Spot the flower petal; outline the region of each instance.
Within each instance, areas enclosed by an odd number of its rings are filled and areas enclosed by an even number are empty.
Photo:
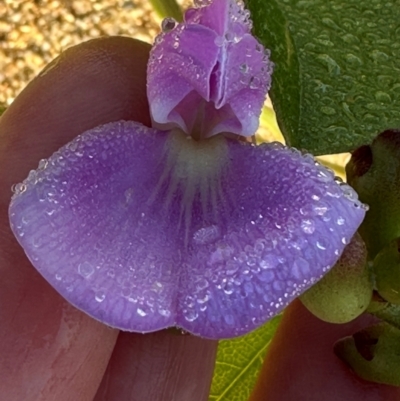
[[[132,122],[117,122],[90,130],[59,150],[17,187],[9,210],[12,229],[31,261],[46,279],[69,301],[92,316],[112,326],[127,330],[146,332],[177,325],[195,334],[211,338],[233,337],[247,332],[261,325],[322,276],[335,262],[363,219],[365,211],[349,186],[335,183],[332,173],[314,162],[312,156],[304,156],[279,144],[265,144],[257,147],[237,141],[230,141],[220,136],[197,142],[178,132],[162,133]]]
[[[154,127],[162,129],[180,128],[189,135],[193,135],[195,130],[200,130],[200,137],[209,137],[222,132],[229,132],[245,136],[252,136],[258,128],[261,109],[271,83],[272,65],[269,59],[269,54],[250,33],[251,25],[248,12],[243,5],[232,0],[216,0],[204,7],[188,10],[185,15],[185,22],[168,32],[164,32],[158,37],[152,50],[148,68],[148,95]],[[200,129],[197,121],[204,121],[201,115],[208,115]]]

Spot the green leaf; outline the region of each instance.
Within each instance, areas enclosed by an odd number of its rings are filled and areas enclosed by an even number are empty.
[[[338,153],[352,150],[371,141],[377,134],[386,129],[400,127],[400,25],[400,0],[328,0],[248,0],[248,6],[252,13],[255,33],[271,52],[271,57],[275,64],[271,96],[277,115],[278,122],[288,144],[317,154]]]
[[[248,398],[253,388],[260,369],[268,346],[273,336],[282,316],[276,316],[262,327],[244,336],[231,340],[224,340],[220,342],[218,350],[216,363],[209,401],[247,401]]]
[[[183,14],[181,9],[178,3],[174,0],[149,0],[152,6],[157,15],[161,18],[171,17],[175,19],[180,22],[183,20]]]

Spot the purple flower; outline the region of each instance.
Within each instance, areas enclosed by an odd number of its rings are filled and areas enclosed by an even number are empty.
[[[149,332],[172,326],[178,326],[192,333],[211,338],[225,338],[243,334],[263,324],[324,275],[337,260],[364,217],[366,211],[350,187],[335,180],[332,172],[315,162],[312,157],[276,143],[254,146],[237,138],[252,135],[257,128],[260,111],[269,86],[272,67],[268,54],[250,33],[249,14],[239,1],[215,0],[186,12],[184,23],[176,26],[170,19],[164,22],[165,31],[157,39],[148,65],[148,95],[153,122],[153,129],[134,122],[120,121],[95,128],[82,134],[44,161],[16,188],[10,207],[10,220],[13,231],[32,263],[56,290],[78,308],[108,325],[130,331]]]

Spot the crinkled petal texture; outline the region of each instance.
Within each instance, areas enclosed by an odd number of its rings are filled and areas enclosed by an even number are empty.
[[[282,310],[287,304],[321,277],[335,262],[363,219],[365,211],[350,187],[336,183],[332,173],[314,162],[312,156],[304,156],[279,144],[264,144],[258,147],[218,136],[198,143],[180,132],[160,132],[132,122],[116,122],[86,132],[41,163],[23,183],[17,185],[9,210],[12,229],[32,263],[57,291],[78,308],[108,325],[130,331],[149,332],[176,325],[192,333],[209,338],[226,338],[243,334],[257,327]]]
[[[271,83],[272,65],[269,59],[269,52],[264,52],[264,48],[250,33],[251,24],[248,11],[243,9],[243,5],[231,0],[215,0],[209,5],[201,8],[188,10],[185,16],[185,21],[169,32],[162,33],[157,39],[151,53],[148,69],[148,97],[154,127],[161,129],[181,128],[185,133],[206,138],[225,131],[244,136],[252,136],[257,129],[262,106]]]

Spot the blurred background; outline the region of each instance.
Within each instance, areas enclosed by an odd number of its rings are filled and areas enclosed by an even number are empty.
[[[108,35],[120,35],[133,37],[151,43],[159,29],[161,19],[156,13],[148,0],[0,0],[0,107],[7,107],[32,78],[39,73],[44,66],[67,48],[90,39]],[[190,4],[190,0],[178,0],[179,5],[186,7]]]

